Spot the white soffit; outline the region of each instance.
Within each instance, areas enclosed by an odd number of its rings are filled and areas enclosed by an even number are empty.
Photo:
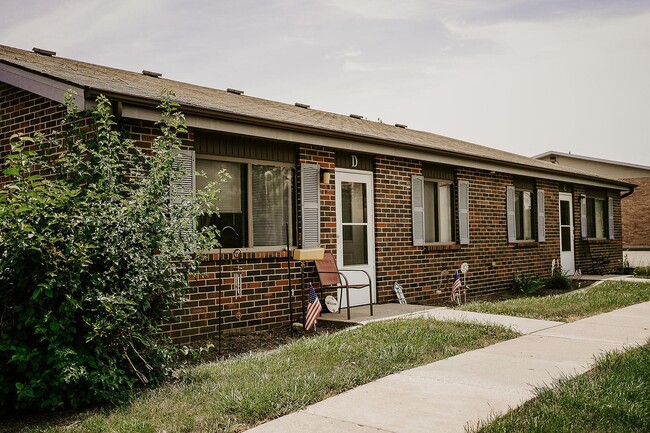
[[[188,114],[186,120],[188,126],[208,130],[273,139],[289,142],[315,145],[356,152],[392,156],[396,156],[430,162],[478,169],[522,176],[537,177],[554,181],[615,189],[622,191],[629,191],[625,187],[611,184],[605,180],[588,179],[561,173],[556,173],[537,170],[533,167],[522,167],[509,165],[495,161],[472,159],[460,154],[456,155],[446,155],[423,149],[408,149],[379,144],[365,143],[361,140],[357,141],[302,132],[248,124]],[[153,109],[128,104],[124,104],[122,113],[123,117],[153,121],[159,121],[160,113]]]
[[[82,110],[86,109],[84,102],[84,91],[82,88],[51,79],[37,74],[26,72],[18,68],[2,63],[0,63],[0,81],[4,82],[13,86],[52,100],[63,103],[65,92],[71,90],[76,92],[74,99],[77,106]]]

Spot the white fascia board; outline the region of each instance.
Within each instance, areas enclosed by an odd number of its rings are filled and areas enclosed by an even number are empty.
[[[57,102],[63,103],[65,93],[71,90],[75,92],[74,100],[78,108],[82,110],[86,109],[84,97],[84,89],[76,86],[65,83],[46,77],[20,69],[6,64],[0,63],[0,81]]]
[[[362,153],[377,154],[400,157],[429,162],[477,169],[521,176],[534,177],[555,181],[597,187],[628,191],[626,187],[610,183],[605,180],[588,179],[561,173],[555,173],[539,170],[532,167],[515,166],[488,160],[481,160],[469,158],[463,155],[447,155],[438,153],[434,150],[420,149],[409,149],[387,145],[367,143],[345,139],[282,129],[223,120],[188,114],[186,118],[187,126],[202,129],[279,140],[289,142],[308,144]],[[128,104],[124,104],[122,113],[123,117],[157,122],[160,118],[160,113],[153,109]]]

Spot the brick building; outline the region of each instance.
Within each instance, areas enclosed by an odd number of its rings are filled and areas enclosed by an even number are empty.
[[[551,151],[534,157],[563,166],[571,167],[598,174],[609,178],[618,179],[635,185],[633,194],[624,193],[621,201],[623,249],[640,250],[650,250],[650,167],[635,164],[606,160],[559,152]]]
[[[60,125],[64,92],[73,89],[80,108],[91,108],[95,97],[102,93],[112,101],[117,121],[129,136],[145,147],[157,136],[155,108],[164,89],[173,89],[189,128],[183,150],[191,164],[209,176],[224,168],[232,175],[220,203],[220,214],[197,223],[233,227],[222,232],[222,258],[215,250],[200,276],[192,280],[188,303],[178,313],[182,321],[164,327],[178,342],[187,342],[217,332],[219,263],[225,263],[222,306],[225,331],[235,332],[269,328],[288,324],[290,299],[288,274],[287,239],[291,249],[319,245],[336,256],[340,270],[365,269],[373,280],[372,297],[378,304],[394,301],[392,284],[399,280],[409,302],[429,302],[448,295],[451,279],[445,271],[457,270],[463,261],[469,263],[468,282],[471,288],[469,296],[508,290],[514,273],[548,275],[554,258],[569,272],[584,265],[583,243],[617,261],[622,253],[620,193],[630,191],[631,184],[578,170],[425,132],[370,121],[356,115],[342,115],[315,110],[303,104],[291,105],[250,97],[235,89],[217,90],[169,80],[149,72],[135,73],[66,59],[49,52],[34,53],[0,45],[0,152],[7,152],[11,133],[51,132]],[[367,304],[367,294],[353,292],[350,305]],[[304,268],[309,281],[316,281],[312,262]],[[297,284],[298,262],[292,261],[293,285]],[[298,292],[291,300],[299,308]],[[234,250],[241,250],[241,258],[234,258]]]

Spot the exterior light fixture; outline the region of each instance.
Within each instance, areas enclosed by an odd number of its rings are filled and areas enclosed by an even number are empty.
[[[325,184],[329,184],[330,183],[331,173],[328,169],[322,168],[320,170],[321,178],[321,182]]]

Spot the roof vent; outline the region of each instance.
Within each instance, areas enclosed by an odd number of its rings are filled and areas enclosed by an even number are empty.
[[[407,125],[396,123],[395,126],[399,128],[406,129],[407,127]]]
[[[356,119],[363,119],[363,116],[362,115],[354,114],[350,114],[349,116]]]
[[[227,92],[232,93],[238,95],[243,95],[245,91],[232,88],[227,88]]]
[[[146,70],[143,70],[142,73],[143,75],[152,77],[157,78],[158,78],[162,77],[162,73],[154,72]]]
[[[310,107],[310,105],[305,104],[296,102],[294,105],[297,107],[307,109],[311,108]]]
[[[56,55],[56,52],[35,47],[33,47],[32,51],[37,54],[43,55],[51,57]]]

